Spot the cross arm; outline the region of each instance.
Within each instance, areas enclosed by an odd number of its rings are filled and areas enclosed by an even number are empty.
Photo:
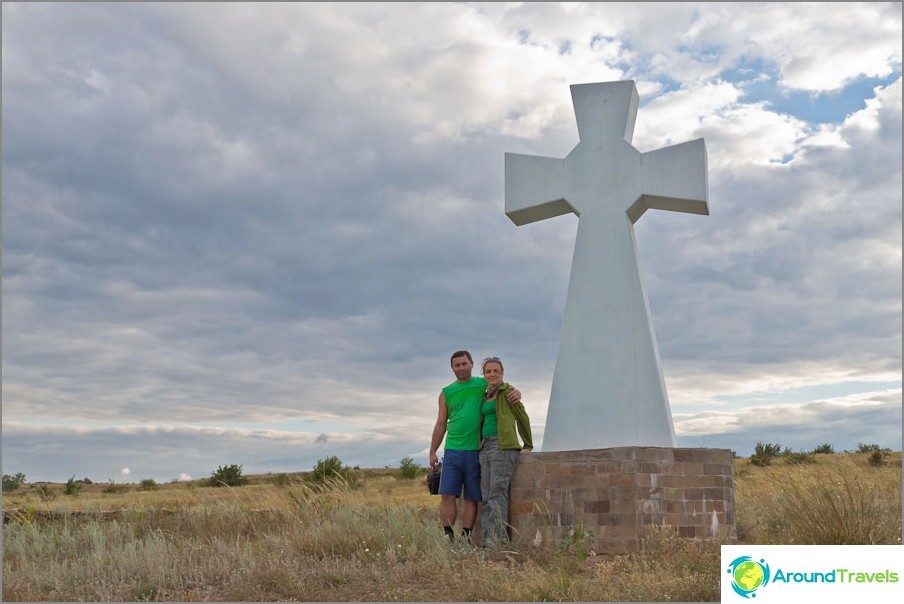
[[[572,212],[579,215],[578,211],[565,199],[566,178],[563,159],[505,153],[505,205],[506,215],[518,226]]]
[[[641,195],[628,210],[628,215],[632,223],[636,222],[647,209],[658,209],[705,215],[709,214],[708,203],[707,158],[705,144],[703,138],[641,154]]]

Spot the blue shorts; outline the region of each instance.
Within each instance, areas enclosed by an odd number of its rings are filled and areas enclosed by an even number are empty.
[[[463,490],[464,498],[472,501],[481,502],[479,451],[475,450],[453,450],[445,449],[444,454],[439,489],[439,495],[451,495],[457,497],[461,495]]]

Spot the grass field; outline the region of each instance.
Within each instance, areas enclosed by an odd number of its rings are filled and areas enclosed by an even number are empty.
[[[27,485],[3,494],[3,512],[21,511],[3,525],[3,601],[718,601],[720,597],[720,542],[677,539],[666,526],[645,542],[642,552],[620,555],[596,555],[582,548],[535,549],[528,546],[480,549],[444,543],[438,522],[437,497],[428,494],[423,478],[401,479],[392,470],[358,470],[352,482],[336,481],[324,487],[312,487],[304,474],[249,476],[250,485],[227,488],[206,487],[202,481],[172,483],[141,490],[139,485],[85,485],[77,495],[63,495],[63,485]],[[902,544],[902,472],[900,451],[887,456],[880,466],[871,465],[868,453],[815,455],[812,463],[790,463],[779,457],[771,466],[759,467],[737,458],[734,477],[738,543],[785,544]]]

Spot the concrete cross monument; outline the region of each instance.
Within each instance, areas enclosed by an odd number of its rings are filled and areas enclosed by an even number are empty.
[[[517,226],[568,213],[577,214],[579,220],[559,350],[554,374],[542,448],[544,452],[631,446],[676,447],[675,434],[647,299],[640,277],[633,224],[650,208],[708,215],[707,161],[704,141],[699,139],[642,154],[631,145],[639,98],[633,80],[570,86],[581,142],[563,159],[505,153],[505,211]]]

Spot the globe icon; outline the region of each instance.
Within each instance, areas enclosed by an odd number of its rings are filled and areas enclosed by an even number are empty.
[[[755,562],[748,560],[740,564],[735,568],[733,576],[735,584],[745,591],[752,592],[762,585],[764,580],[764,572],[761,566]]]

